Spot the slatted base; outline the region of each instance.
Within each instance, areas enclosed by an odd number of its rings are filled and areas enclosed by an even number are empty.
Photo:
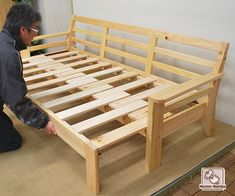
[[[146,129],[147,125],[147,99],[149,95],[170,87],[172,84],[161,84],[151,77],[143,77],[134,72],[126,71],[123,67],[115,66],[109,63],[99,61],[98,59],[89,57],[76,51],[64,52],[56,54],[35,56],[23,60],[24,66],[24,77],[29,91],[29,95],[33,101],[48,113],[56,126],[59,136],[63,139],[82,155],[86,159],[87,165],[87,178],[88,184],[94,192],[99,192],[98,157],[99,152],[125,139]],[[108,127],[109,123],[116,124],[116,128],[111,130]]]

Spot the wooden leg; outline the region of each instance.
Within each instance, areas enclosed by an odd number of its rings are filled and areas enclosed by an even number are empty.
[[[99,160],[98,149],[91,147],[93,146],[87,145],[86,152],[86,165],[87,183],[88,187],[90,188],[92,192],[97,193],[99,193],[100,189],[99,180]]]
[[[160,167],[161,156],[161,152],[162,140],[160,133],[163,127],[163,123],[164,105],[162,104],[157,104],[149,100],[148,113],[148,122],[146,142],[146,168],[148,172],[150,172]]]
[[[219,85],[219,81],[217,81],[213,83],[213,88],[209,94],[208,95],[207,101],[207,105],[205,109],[204,115],[202,120],[203,124],[204,131],[206,136],[212,136],[215,132],[215,114],[216,102],[216,98],[218,90]]]

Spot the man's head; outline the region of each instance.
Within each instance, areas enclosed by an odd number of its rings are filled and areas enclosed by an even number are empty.
[[[30,45],[31,42],[35,36],[37,36],[38,31],[41,20],[41,16],[40,16],[39,12],[35,11],[30,5],[22,3],[12,6],[12,7],[8,13],[6,19],[5,26],[8,30],[8,31],[14,35],[18,35],[21,40],[24,44],[26,46]]]

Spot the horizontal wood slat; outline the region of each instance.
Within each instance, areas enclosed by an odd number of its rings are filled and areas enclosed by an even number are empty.
[[[100,150],[102,150],[114,144],[124,140],[125,139],[147,128],[147,118],[144,118],[140,119],[128,124],[116,129],[91,140]]]
[[[146,85],[153,83],[155,80],[153,78],[147,77],[146,78],[142,78],[138,80],[122,85],[106,91],[105,92],[101,92],[94,95],[92,96],[95,98],[101,98],[109,95],[113,93],[116,93],[122,91],[126,91],[130,90]]]
[[[118,94],[114,94],[109,96],[110,97],[106,97],[89,102],[72,108],[56,113],[56,116],[60,119],[65,120],[73,117],[79,114],[81,114],[85,112],[89,112],[90,111],[106,105],[116,100],[129,96],[129,94],[124,92],[119,92]]]
[[[160,54],[173,57],[179,59],[190,62],[210,67],[214,67],[215,63],[215,61],[212,61],[207,59],[201,58],[194,56],[178,52],[162,48],[158,47],[157,48],[156,46],[155,51],[156,54]]]
[[[60,98],[54,99],[51,101],[46,102],[42,104],[45,108],[50,109],[51,109],[58,106],[65,104],[67,104],[74,101],[88,97],[95,93],[106,90],[112,88],[112,86],[106,84],[95,88],[89,89],[76,93],[70,95],[64,96]],[[70,85],[72,86],[76,84],[68,84],[68,86]],[[65,88],[68,90],[70,89]]]
[[[179,68],[163,63],[157,61],[153,61],[153,66],[162,70],[164,70],[168,72],[173,73],[178,75],[183,76],[187,78],[196,78],[202,75],[192,72]]]
[[[76,132],[81,133],[82,133],[96,127],[112,121],[120,117],[127,115],[127,114],[143,107],[147,106],[147,102],[143,101],[144,100],[140,100],[126,105],[124,106],[110,111],[86,120],[73,125],[72,126],[73,130],[74,128]]]

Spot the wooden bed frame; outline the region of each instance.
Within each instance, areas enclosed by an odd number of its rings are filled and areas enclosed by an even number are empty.
[[[206,136],[211,136],[215,129],[214,125],[216,101],[220,80],[223,75],[223,70],[228,48],[228,43],[211,41],[183,36],[139,27],[93,19],[79,16],[72,16],[70,28],[67,32],[38,36],[34,40],[49,39],[49,42],[30,47],[22,52],[24,69],[24,77],[29,91],[28,96],[49,115],[56,127],[59,136],[86,159],[87,183],[91,190],[96,193],[100,192],[99,173],[99,156],[101,152],[124,140],[128,139],[135,134],[140,133],[146,137],[146,167],[149,172],[156,169],[160,166],[161,157],[162,139],[182,127],[201,119]],[[51,52],[29,57],[30,52],[47,49],[57,47],[55,52]],[[55,41],[55,37],[59,37],[65,41]]]

